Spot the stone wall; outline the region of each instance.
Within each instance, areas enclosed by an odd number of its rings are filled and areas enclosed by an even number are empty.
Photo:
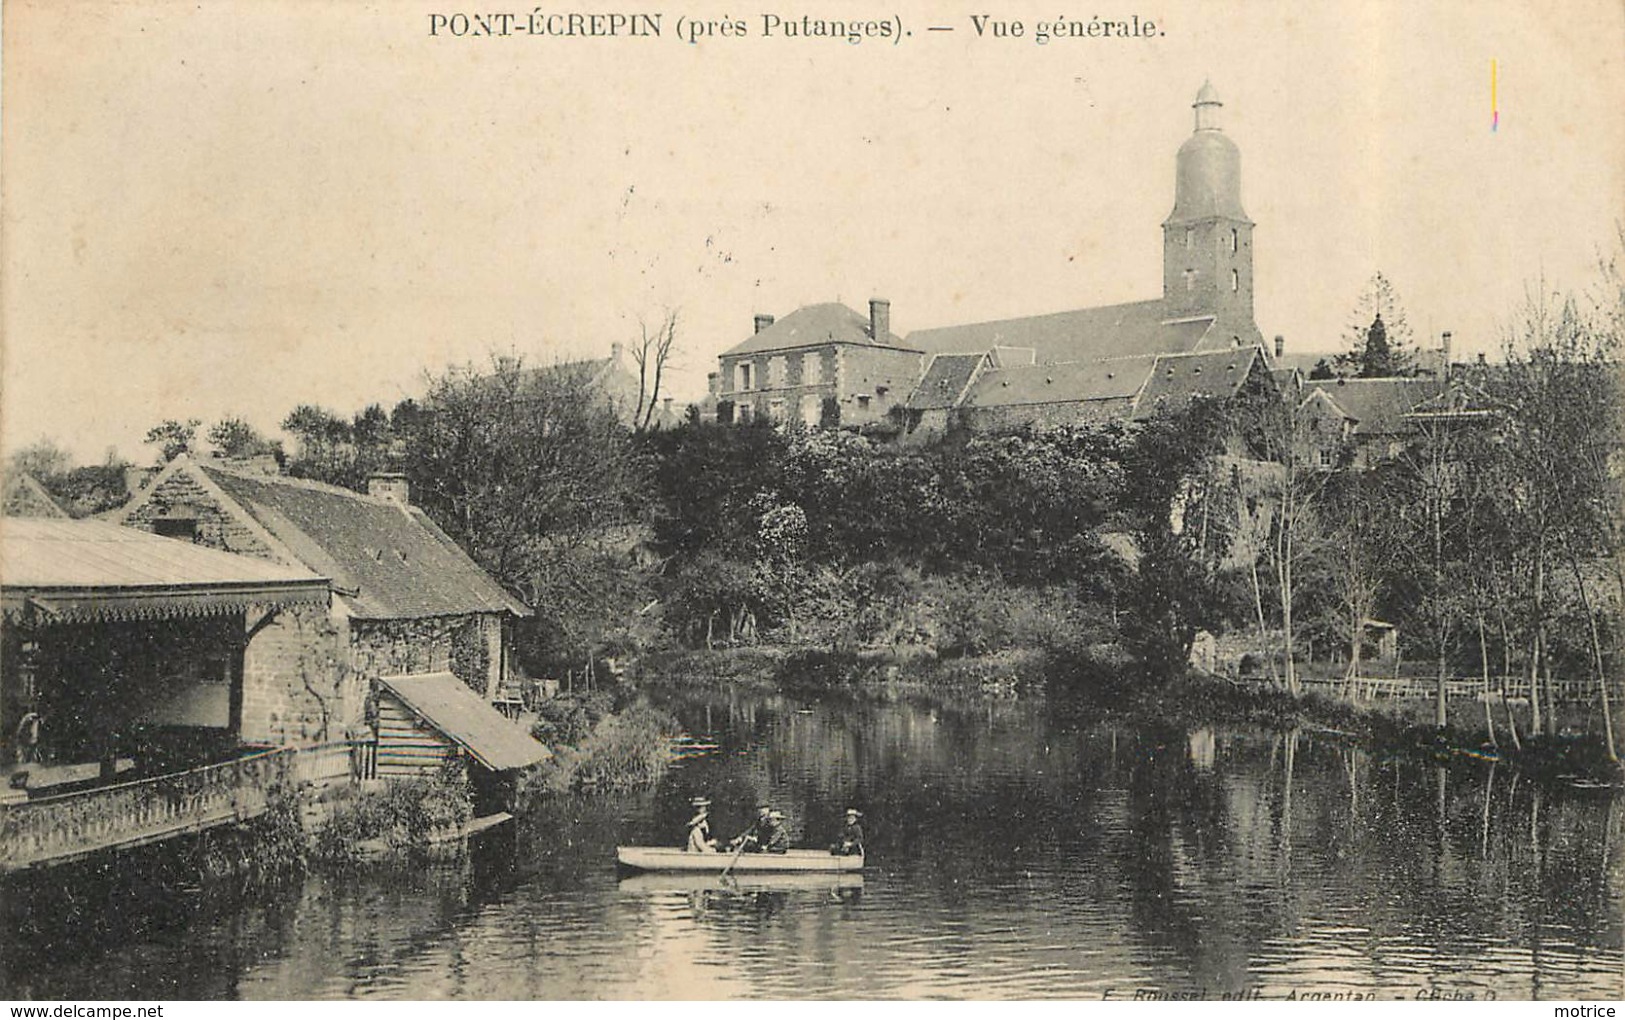
[[[365,692],[358,677],[343,666],[341,630],[322,606],[294,606],[271,612],[249,614],[249,638],[243,661],[242,739],[248,743],[298,744],[342,738],[361,723]]]
[[[501,655],[492,656],[493,646],[487,635],[490,628],[501,630],[500,614],[473,614],[457,616],[399,620],[351,620],[351,667],[364,677],[450,671],[485,699],[494,695]]]
[[[161,481],[124,521],[126,525],[150,532],[156,531],[154,521],[166,518],[188,518],[197,520],[195,543],[263,559],[277,559],[272,551],[246,523],[227,511],[213,492],[189,470],[180,470]]]

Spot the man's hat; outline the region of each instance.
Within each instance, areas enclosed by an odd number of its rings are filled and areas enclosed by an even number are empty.
[[[759,813],[770,813],[772,809],[770,805],[765,803],[763,803],[758,805],[757,809]]]
[[[711,804],[710,800],[702,796],[696,796],[691,798],[691,805],[696,808],[707,807]]]
[[[845,813],[847,816],[858,817],[862,818],[862,812],[855,808],[848,807]]]
[[[782,820],[785,816],[782,811],[775,809],[769,811],[769,817],[776,820]]]

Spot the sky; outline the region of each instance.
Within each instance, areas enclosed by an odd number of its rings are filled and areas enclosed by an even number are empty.
[[[749,335],[753,313],[786,314],[804,303],[890,299],[894,332],[1161,296],[1161,222],[1173,205],[1174,153],[1192,129],[1191,99],[1209,77],[1225,103],[1222,125],[1242,151],[1243,202],[1255,226],[1256,320],[1295,351],[1337,349],[1362,286],[1379,269],[1393,282],[1419,341],[1451,329],[1458,357],[1499,348],[1499,328],[1531,283],[1583,290],[1625,218],[1625,6],[1614,0],[1569,2],[1161,3],[1137,9],[997,4],[1028,26],[1026,38],[977,38],[968,6],[898,0],[898,8],[831,0],[804,9],[715,3],[615,8],[662,14],[662,38],[459,37],[430,34],[430,14],[503,9],[497,4],[288,1],[6,0],[0,61],[0,446],[10,449],[50,436],[88,463],[110,450],[145,461],[144,431],[164,418],[241,416],[269,433],[295,404],[316,403],[344,414],[422,392],[426,373],[512,351],[536,362],[599,356],[675,308],[681,349],[670,395],[697,399],[719,352]],[[898,42],[760,37],[762,12],[832,18],[898,17],[906,33]],[[1095,15],[1152,18],[1161,36],[1033,42],[1037,20]],[[685,42],[676,36],[677,17],[744,20],[748,36]]]

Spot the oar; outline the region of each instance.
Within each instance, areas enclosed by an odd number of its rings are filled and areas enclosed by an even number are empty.
[[[738,844],[732,857],[721,873],[721,878],[726,879],[729,873],[743,851],[746,844],[746,836],[755,829],[754,825],[738,837],[737,842]]]

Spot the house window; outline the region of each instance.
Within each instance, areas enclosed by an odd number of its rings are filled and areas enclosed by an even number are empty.
[[[190,542],[195,542],[197,538],[197,518],[160,518],[153,521],[153,532],[162,537],[183,539]]]
[[[1184,278],[1185,288],[1188,293],[1194,291],[1195,279],[1195,270],[1188,269],[1184,271]]]
[[[869,408],[871,399],[869,395],[859,395],[856,399],[860,408],[865,410]]]
[[[739,390],[751,390],[751,364],[747,363],[743,363],[738,366],[738,377],[739,381],[738,386]]]
[[[1239,291],[1239,272],[1233,269],[1231,272],[1231,290],[1235,292]]]
[[[738,420],[741,424],[751,422],[753,415],[753,409],[751,404],[747,403],[742,403],[737,406],[736,411]]]
[[[770,402],[768,410],[768,418],[772,421],[784,421],[784,400],[775,400]]]
[[[1322,449],[1318,451],[1319,465],[1323,468],[1329,468],[1333,466],[1333,455],[1331,449]]]

